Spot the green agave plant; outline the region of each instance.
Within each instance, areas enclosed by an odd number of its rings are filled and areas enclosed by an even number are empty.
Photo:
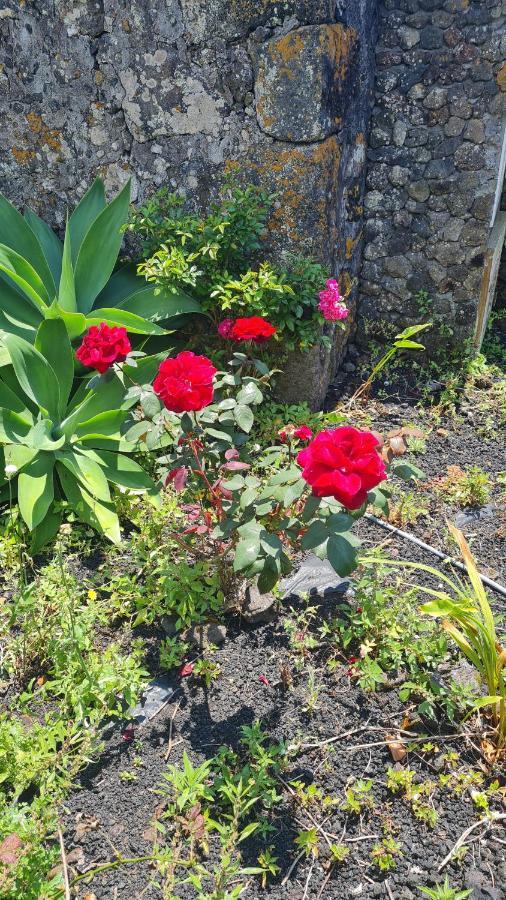
[[[0,193],[0,330],[17,335],[33,343],[39,325],[43,319],[62,317],[72,340],[82,334],[88,327],[105,322],[109,325],[123,326],[131,332],[143,335],[164,335],[165,331],[157,322],[168,324],[169,320],[184,314],[202,312],[198,303],[183,293],[175,293],[149,284],[135,273],[135,266],[127,266],[115,271],[129,209],[130,187],[129,181],[111,203],[106,202],[103,182],[97,178],[68,220],[63,244],[49,226],[28,208],[23,216]],[[9,363],[4,352],[0,364]]]
[[[80,519],[117,544],[120,540],[119,520],[111,500],[110,484],[148,493],[155,498],[158,490],[151,478],[129,455],[137,447],[122,436],[121,428],[135,400],[125,400],[126,388],[120,375],[139,373],[142,380],[151,380],[159,362],[159,357],[146,357],[139,359],[135,368],[124,366],[122,372],[110,371],[100,378],[84,379],[74,392],[74,354],[65,324],[60,318],[44,320],[39,327],[33,344],[14,334],[2,335],[1,342],[10,362],[0,370],[0,440],[3,469],[0,481],[0,501],[16,496],[22,518],[32,533],[32,552],[36,551],[55,536],[62,519],[62,504],[54,501],[65,500]]]

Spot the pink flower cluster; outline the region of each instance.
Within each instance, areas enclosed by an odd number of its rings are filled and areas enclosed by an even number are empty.
[[[342,299],[340,294],[338,282],[334,279],[329,279],[326,283],[326,289],[319,293],[320,302],[318,307],[326,320],[333,321],[345,319],[349,315],[349,311]]]

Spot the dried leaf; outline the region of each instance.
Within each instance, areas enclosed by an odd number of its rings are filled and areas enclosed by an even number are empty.
[[[83,835],[91,831],[96,830],[99,826],[99,820],[91,816],[88,816],[80,812],[76,818],[75,837],[76,840],[80,840]]]
[[[400,740],[399,736],[386,735],[387,745],[392,757],[395,762],[399,762],[403,760],[407,755],[407,751],[404,743]]]
[[[392,451],[395,456],[401,456],[405,454],[407,450],[407,446],[403,437],[399,436],[400,437],[394,437],[389,440],[389,444]]]
[[[97,900],[97,897],[95,893],[91,892],[92,893],[88,893],[84,896],[84,900]]]

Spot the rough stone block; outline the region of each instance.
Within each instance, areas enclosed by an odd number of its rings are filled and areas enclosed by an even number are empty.
[[[279,140],[294,142],[301,142],[322,140],[335,132],[341,124],[346,111],[349,85],[350,61],[355,43],[355,31],[340,24],[302,27],[267,42],[260,50],[255,88],[257,119],[262,130]]]

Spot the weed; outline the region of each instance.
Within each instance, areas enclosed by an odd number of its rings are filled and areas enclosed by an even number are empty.
[[[487,503],[490,498],[491,488],[491,481],[489,475],[476,465],[470,466],[464,470],[455,464],[447,467],[447,475],[434,479],[432,483],[437,494],[450,503],[463,507],[479,507]]]
[[[410,769],[398,769],[388,768],[387,773],[387,787],[393,794],[402,793],[404,800],[411,808],[415,818],[424,822],[432,828],[437,824],[438,815],[432,804],[432,798],[437,788],[437,784],[430,781],[415,781],[416,773]]]
[[[189,644],[180,640],[176,637],[168,637],[161,642],[159,652],[160,666],[162,670],[170,671],[170,670],[181,666],[189,650]]]
[[[295,845],[308,857],[317,857],[319,853],[319,838],[317,829],[314,827],[306,830],[300,830],[294,840]]]
[[[402,855],[401,844],[389,835],[385,835],[382,840],[374,845],[371,852],[371,858],[381,872],[386,872],[395,868],[397,864],[397,857]]]
[[[345,811],[353,814],[358,815],[365,809],[371,809],[374,805],[374,798],[372,794],[373,783],[372,779],[358,779],[345,789],[345,798],[341,804],[341,808]]]
[[[433,888],[418,886],[418,889],[426,896],[434,900],[466,900],[472,893],[472,889],[460,890],[454,889],[450,884],[447,875],[444,882],[438,884]]]

